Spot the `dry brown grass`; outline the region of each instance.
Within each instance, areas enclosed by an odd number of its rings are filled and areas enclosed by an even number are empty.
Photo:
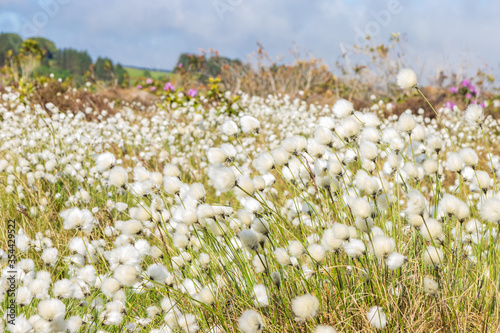
[[[35,89],[30,97],[30,101],[35,104],[40,104],[47,112],[46,103],[52,103],[61,111],[75,114],[80,111],[84,112],[88,106],[99,113],[104,110],[110,115],[116,114],[117,110],[109,105],[110,102],[125,102],[129,104],[137,102],[146,107],[153,105],[158,98],[144,91],[132,88],[124,89],[122,88],[108,87],[95,92],[86,91],[81,89],[75,90],[66,84],[53,80],[44,85]],[[92,120],[96,118],[96,113],[86,114],[86,120]]]

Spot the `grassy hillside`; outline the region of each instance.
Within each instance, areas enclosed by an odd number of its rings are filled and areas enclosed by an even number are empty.
[[[139,68],[124,66],[125,69],[129,74],[132,79],[134,78],[143,77],[147,75],[144,75],[145,70],[143,69],[139,69]],[[169,78],[172,74],[172,73],[164,71],[157,71],[149,70],[150,75],[151,73],[151,78],[156,79],[164,78],[165,76],[169,76]]]

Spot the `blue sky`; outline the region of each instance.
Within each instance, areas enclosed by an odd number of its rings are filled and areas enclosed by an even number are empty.
[[[123,64],[166,69],[172,68],[181,52],[198,53],[199,49],[216,49],[223,55],[245,59],[247,55],[256,50],[256,43],[260,41],[272,56],[286,55],[294,45],[304,48],[330,65],[340,58],[340,43],[348,46],[354,44],[361,34],[368,32],[378,41],[387,42],[392,32],[402,32],[407,40],[405,50],[411,61],[432,71],[453,67],[457,72],[459,63],[468,68],[476,68],[487,63],[491,67],[498,68],[500,49],[500,1],[477,1],[447,0],[438,1],[422,0],[169,0],[0,0],[0,32],[17,32],[26,37],[34,35],[46,37],[54,41],[58,47],[71,47],[88,51],[94,59],[98,56],[107,56]]]

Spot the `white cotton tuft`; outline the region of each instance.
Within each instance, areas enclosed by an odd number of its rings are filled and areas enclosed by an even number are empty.
[[[412,114],[408,112],[405,112],[400,115],[398,122],[398,128],[403,132],[410,134],[416,126],[417,122],[415,118]]]
[[[245,175],[242,175],[237,178],[236,183],[237,189],[235,189],[235,195],[239,197],[248,196],[252,196],[255,192],[255,186],[253,181],[250,177]]]
[[[378,329],[382,329],[386,326],[387,322],[387,320],[386,316],[382,307],[374,306],[368,311],[366,317],[369,323],[373,326]]]
[[[347,140],[347,139],[351,140],[355,138],[359,133],[360,129],[360,124],[358,120],[354,117],[353,116],[349,116],[349,117],[343,119],[340,125],[336,130],[338,135],[342,138]]]
[[[391,139],[389,143],[390,148],[396,153],[398,153],[402,150],[403,150],[405,146],[405,142],[404,141],[400,136],[396,136]]]
[[[348,256],[354,258],[358,258],[366,253],[366,248],[364,244],[361,240],[357,239],[352,239],[342,245],[344,246],[344,250]]]
[[[312,244],[307,249],[312,259],[319,263],[323,261],[325,259],[326,251],[324,247],[318,244]]]
[[[75,289],[73,284],[70,280],[66,279],[62,279],[54,283],[53,289],[53,293],[54,297],[61,299],[65,299],[73,297],[74,291]]]
[[[456,172],[461,172],[463,168],[463,164],[464,164],[461,157],[459,153],[455,153],[451,152],[448,156],[446,164],[448,169],[451,171]]]
[[[314,296],[310,294],[307,294],[302,296],[296,297],[292,302],[292,309],[297,318],[295,318],[299,321],[304,321],[308,319],[312,318],[316,316],[319,309],[319,303],[318,299]]]
[[[484,121],[485,115],[484,117],[484,112],[482,106],[477,104],[470,104],[467,108],[465,112],[465,119],[468,124],[472,126],[477,126],[481,127]]]
[[[96,169],[98,172],[102,172],[107,171],[116,163],[116,159],[114,155],[110,152],[106,152],[97,156],[96,161]]]
[[[424,256],[424,262],[428,265],[434,266],[436,267],[440,266],[444,259],[444,255],[442,251],[442,250],[433,246],[429,246],[425,249]]]
[[[224,151],[220,148],[209,148],[208,152],[207,153],[207,157],[209,161],[210,164],[217,165],[222,164],[228,161],[228,157]]]
[[[174,233],[172,241],[175,248],[176,247],[178,249],[184,249],[188,246],[189,242],[189,238],[183,233],[177,232],[175,233]]]
[[[22,315],[17,316],[14,321],[7,324],[7,331],[13,333],[26,333],[31,332],[31,331],[33,327],[32,326],[26,318],[24,314],[20,314]]]
[[[182,183],[177,177],[167,176],[163,178],[163,187],[167,193],[167,194],[171,195],[175,195],[180,193],[180,188],[181,190]]]
[[[322,325],[318,325],[313,332],[314,333],[337,333],[337,331],[332,326]]]
[[[204,304],[208,305],[212,305],[215,301],[214,296],[212,292],[209,287],[205,287],[201,289],[195,297],[195,299]]]
[[[275,164],[280,166],[288,164],[289,159],[290,157],[290,153],[283,148],[281,147],[277,148],[270,152],[272,156]]]
[[[65,304],[61,301],[57,299],[49,299],[41,301],[38,305],[38,314],[43,318],[48,321],[52,321],[63,318],[66,312],[66,308]]]
[[[269,301],[267,291],[264,285],[258,284],[253,287],[253,291],[255,296],[254,302],[256,307],[265,307],[269,306]]]
[[[417,86],[417,77],[415,72],[411,69],[406,68],[400,70],[397,76],[397,83],[400,88],[404,90],[411,89]]]
[[[118,166],[115,166],[109,173],[109,180],[111,184],[117,187],[124,187],[128,180],[128,174],[126,170],[122,167]]]
[[[475,167],[478,163],[479,158],[475,150],[471,148],[464,148],[460,150],[459,154],[463,161],[465,165],[475,168]]]
[[[442,225],[436,220],[432,218],[428,218],[424,220],[424,224],[420,227],[420,232],[422,236],[426,241],[431,242],[441,243],[441,239],[443,238],[443,232]]]
[[[190,185],[189,190],[187,194],[192,198],[200,202],[203,202],[205,198],[206,194],[206,192],[203,184],[199,183],[194,183]]]
[[[252,133],[256,133],[258,134],[260,130],[260,122],[255,118],[251,116],[244,116],[240,118],[240,124],[242,132],[246,134]]]
[[[230,136],[237,136],[238,132],[238,127],[236,123],[234,121],[230,120],[226,120],[222,125],[222,131],[225,135]]]
[[[322,236],[321,240],[321,244],[324,248],[326,250],[330,251],[335,252],[339,251],[342,246],[345,240],[343,237],[343,234],[339,234],[332,226],[332,228],[325,230],[325,231]]]
[[[365,127],[362,132],[361,135],[361,142],[366,142],[368,141],[376,144],[380,142],[381,140],[381,136],[380,132],[377,128],[373,127]]]
[[[319,144],[327,146],[330,146],[334,140],[334,138],[333,134],[331,130],[323,126],[318,126],[315,131],[314,134],[314,138]]]
[[[439,287],[438,283],[433,280],[429,278],[424,278],[423,283],[423,288],[425,293],[432,295],[436,295],[438,291]]]
[[[336,238],[340,239],[345,241],[349,239],[351,235],[349,227],[347,225],[340,223],[336,222],[332,225],[331,229],[333,232]]]
[[[427,206],[427,203],[425,197],[417,190],[410,190],[409,192],[408,190],[407,201],[407,207],[405,211],[406,214],[411,215],[419,215],[423,216],[424,213]]]
[[[345,118],[350,115],[353,114],[354,110],[353,105],[352,103],[344,99],[340,99],[335,102],[335,103],[332,108],[332,110],[334,114],[337,118],[341,119]]]
[[[221,144],[220,149],[222,149],[225,154],[226,154],[228,163],[229,162],[231,162],[235,160],[237,154],[237,150],[233,145],[229,143],[224,143],[226,144]]]
[[[76,207],[64,210],[59,214],[64,220],[63,226],[65,230],[72,230],[70,229],[82,230],[87,233],[92,230],[96,222],[92,214],[89,210],[85,209],[80,210]]]
[[[241,316],[238,321],[238,328],[244,333],[259,333],[263,331],[265,327],[264,322],[261,315],[257,312],[253,310],[246,310]]]
[[[257,156],[252,163],[252,164],[256,170],[260,172],[261,174],[265,174],[271,170],[275,167],[274,162],[274,160],[272,156],[269,152],[264,152]]]
[[[150,179],[151,175],[151,173],[143,166],[139,165],[133,168],[133,177],[134,181],[139,182],[143,182]]]
[[[392,252],[385,260],[385,262],[387,266],[390,270],[395,270],[399,268],[405,263],[409,260],[403,255],[395,252]]]
[[[349,205],[349,207],[351,210],[354,216],[359,218],[362,219],[366,219],[371,216],[372,212],[372,209],[368,201],[364,198],[354,198]]]
[[[240,232],[238,236],[244,246],[251,250],[257,251],[259,248],[259,241],[257,233],[252,230],[248,229],[245,229]]]
[[[266,267],[268,266],[266,257],[267,256],[258,254],[253,257],[252,263],[257,273],[263,273],[265,270],[266,272]]]
[[[41,256],[42,259],[46,265],[54,266],[56,263],[58,259],[58,250],[55,248],[45,248]]]
[[[363,141],[359,146],[359,150],[361,158],[366,159],[371,161],[375,161],[377,159],[378,155],[378,149],[375,143],[374,143],[370,141]]]
[[[66,328],[70,333],[77,333],[80,329],[83,324],[83,321],[81,317],[79,316],[71,316],[66,322],[67,325]]]
[[[105,325],[113,325],[117,326],[120,325],[123,320],[123,314],[118,311],[114,310],[112,311],[106,311],[101,313],[100,317]]]
[[[440,167],[435,159],[427,159],[423,162],[423,166],[424,174],[427,175],[432,175],[439,171]]]
[[[393,252],[394,252],[395,247],[395,243],[394,239],[381,235],[374,237],[372,243],[370,243],[370,249],[373,254],[379,259],[386,259]]]
[[[195,333],[199,331],[199,326],[197,322],[196,316],[192,314],[183,314],[179,315],[178,320],[179,325],[183,332],[188,333]]]
[[[208,176],[212,181],[213,185],[218,191],[222,192],[226,192],[232,189],[236,184],[236,178],[234,173],[231,168],[220,166],[216,166],[218,167],[213,167],[209,169]]]
[[[33,295],[31,291],[28,287],[22,286],[17,289],[16,296],[16,303],[22,306],[26,306],[30,304],[33,298]]]
[[[107,278],[103,280],[101,285],[100,288],[103,294],[109,298],[113,298],[112,297],[121,287],[120,282],[117,280],[113,278]]]
[[[179,169],[176,165],[168,163],[164,165],[163,172],[163,173],[165,177],[180,177],[181,174]]]
[[[136,283],[139,276],[139,272],[138,271],[134,266],[128,265],[119,265],[115,270],[113,275],[114,277],[121,285],[130,287]]]
[[[306,150],[309,155],[315,158],[318,158],[324,155],[326,151],[326,146],[325,146],[321,144],[313,138],[309,138],[307,141],[307,146]]]
[[[482,218],[488,222],[492,223],[496,223],[500,225],[500,199],[499,197],[495,197],[493,198],[489,198],[485,200],[482,203],[480,207],[480,214]]]
[[[146,272],[146,276],[148,276],[150,280],[151,280],[156,283],[162,284],[166,284],[168,279],[170,278],[170,273],[167,269],[166,267],[161,264],[152,264],[147,268]]]
[[[476,176],[474,179],[474,184],[480,188],[485,194],[490,187],[491,179],[489,175],[486,171],[476,171]]]
[[[291,154],[297,155],[305,150],[307,145],[307,140],[304,136],[295,135],[286,139],[281,143],[281,147]]]
[[[284,248],[276,248],[274,251],[274,256],[278,262],[279,263],[282,265],[287,266],[291,265],[291,261],[290,257],[287,252]]]
[[[127,221],[123,223],[121,230],[123,235],[124,234],[130,236],[135,236],[141,234],[143,230],[143,226],[141,222],[137,220],[132,219]]]
[[[292,256],[298,258],[302,256],[305,252],[305,249],[303,244],[299,241],[290,241],[289,244],[289,251],[291,255]]]

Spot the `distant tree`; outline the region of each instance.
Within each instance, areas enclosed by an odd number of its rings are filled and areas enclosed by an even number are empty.
[[[146,69],[146,70],[143,71],[142,76],[143,76],[147,78],[152,78],[152,75],[150,71]]]
[[[194,74],[198,81],[205,83],[211,77],[215,78],[221,74],[224,66],[243,65],[239,59],[232,59],[219,56],[217,52],[211,54],[208,58],[203,55],[198,56],[186,53],[181,54],[178,59],[175,70],[176,71],[181,73]]]
[[[17,34],[11,33],[0,33],[0,67],[7,63],[6,61],[8,60],[7,54],[11,49],[11,56],[17,55],[21,47],[23,41],[21,37]]]
[[[92,62],[91,58],[86,51],[79,51],[72,49],[62,49],[56,56],[54,66],[59,70],[68,70],[72,73],[79,76],[83,76],[88,69]]]
[[[26,39],[22,44],[18,56],[18,62],[20,66],[21,70],[22,76],[25,79],[29,78],[34,70],[39,64],[46,52],[42,49],[37,41],[33,39]]]
[[[121,86],[125,84],[124,83],[128,76],[128,72],[124,69],[122,65],[118,63],[114,68],[114,76],[116,80],[116,83]]]
[[[197,73],[202,72],[205,64],[205,59],[203,55],[201,56],[197,56],[192,54],[186,53],[184,53],[179,56],[176,66],[175,70],[180,71],[182,71],[190,73]]]
[[[125,73],[123,75],[123,82],[121,84],[122,87],[127,88],[130,86],[130,74],[125,69]]]
[[[98,80],[107,81],[112,81],[114,78],[114,71],[113,73],[114,68],[112,60],[108,58],[103,58],[99,57],[94,65],[94,71],[95,75]]]
[[[39,45],[41,49],[45,51],[44,59],[54,59],[55,56],[57,56],[58,50],[53,41],[40,37],[36,37],[34,38],[29,38],[36,41]]]

